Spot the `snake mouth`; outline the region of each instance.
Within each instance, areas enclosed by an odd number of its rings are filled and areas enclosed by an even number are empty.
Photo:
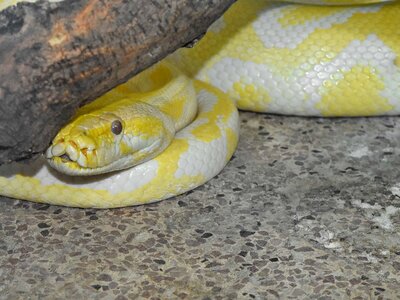
[[[74,161],[66,154],[59,156],[55,156],[49,159],[48,160],[49,165],[58,171],[67,175],[74,176],[89,176],[98,175],[111,172],[112,171],[118,171],[123,168],[118,168],[119,164],[124,161],[125,158],[121,158],[103,166],[93,167],[84,166],[80,165],[78,161]]]
[[[72,161],[68,155],[66,154],[61,154],[63,155],[59,156],[62,160],[64,162],[72,162]]]
[[[88,155],[96,155],[96,150],[93,146],[80,148],[75,142],[71,141],[66,142],[62,141],[61,142],[55,143],[48,148],[46,152],[46,158],[50,161],[59,161],[56,163],[75,163],[79,166],[84,168],[88,168]]]

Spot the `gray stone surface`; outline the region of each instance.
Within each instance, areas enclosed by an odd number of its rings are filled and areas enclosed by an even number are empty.
[[[152,205],[111,210],[87,210],[48,206],[4,199],[0,203],[0,299],[124,299],[131,298],[174,299],[272,299],[276,298],[309,299],[394,299],[400,297],[400,182],[399,175],[400,157],[400,118],[322,119],[308,119],[242,113],[242,132],[239,147],[233,159],[218,177],[190,193]]]

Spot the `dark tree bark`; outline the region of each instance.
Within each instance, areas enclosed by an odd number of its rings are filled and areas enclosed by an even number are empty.
[[[45,150],[56,133],[71,117],[78,107],[97,97],[112,88],[204,33],[210,24],[216,20],[235,0],[88,0],[69,0],[52,3],[41,1],[30,3],[21,3],[0,12],[0,164],[7,162],[31,158]]]

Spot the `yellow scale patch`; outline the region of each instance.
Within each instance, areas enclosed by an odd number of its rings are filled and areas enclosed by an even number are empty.
[[[322,19],[344,11],[349,8],[343,7],[330,7],[312,6],[308,6],[296,5],[289,9],[284,10],[279,20],[280,24],[284,27],[296,26],[297,25],[304,25],[310,22],[310,21],[314,21]]]
[[[219,122],[226,123],[236,108],[232,104],[227,106],[227,102],[230,101],[221,91],[200,81],[195,81],[195,86],[196,90],[204,89],[216,96],[218,100],[215,104],[212,110],[207,112],[202,113],[203,118],[207,119],[209,121],[206,123],[198,126],[190,132],[199,140],[205,142],[209,142],[222,136],[221,130],[218,124]],[[221,101],[220,99],[225,99],[225,101]]]
[[[328,92],[323,97],[321,102],[317,104],[317,108],[321,111],[322,115],[331,116],[370,116],[382,114],[393,109],[393,106],[388,103],[387,99],[384,99],[379,93],[384,87],[383,82],[372,72],[370,68],[364,67],[356,67],[344,74],[344,78],[337,84],[331,84]],[[358,84],[354,84],[354,82],[358,82]],[[362,84],[366,82],[369,84]]]
[[[256,87],[252,84],[246,84],[240,81],[233,84],[233,90],[228,94],[234,99],[239,99],[236,104],[240,109],[244,110],[248,110],[256,112],[265,112],[266,106],[271,100],[270,96],[267,90],[260,87]]]

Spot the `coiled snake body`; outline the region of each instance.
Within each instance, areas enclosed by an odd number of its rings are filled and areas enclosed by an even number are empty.
[[[400,2],[364,0],[354,1],[326,0],[291,1],[327,5],[287,4],[258,0],[239,0],[221,19],[214,23],[207,34],[194,48],[181,50],[80,110],[75,117],[54,139],[46,154],[49,164],[42,158],[28,165],[16,163],[0,167],[0,195],[33,201],[67,206],[107,208],[149,203],[180,194],[202,184],[220,172],[231,157],[237,144],[239,132],[237,107],[246,110],[283,114],[313,116],[353,116],[394,115],[400,112]],[[92,176],[73,176],[69,175],[96,175]],[[65,174],[53,170],[49,165]]]

